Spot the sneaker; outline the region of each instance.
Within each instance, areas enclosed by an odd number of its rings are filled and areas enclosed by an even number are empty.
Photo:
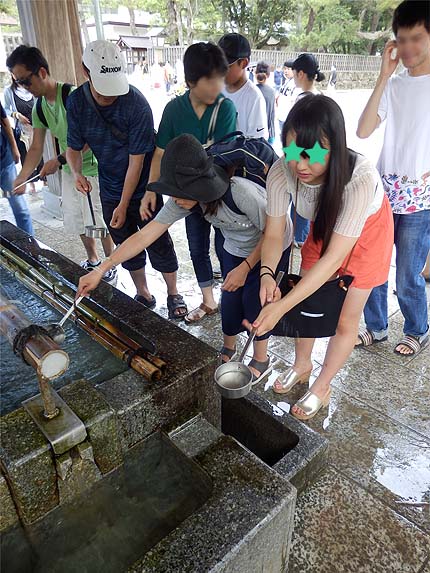
[[[117,277],[117,268],[115,267],[113,267],[105,273],[104,277],[103,277],[105,281],[110,282],[114,282]]]
[[[82,261],[79,263],[80,265],[83,269],[88,271],[93,270],[93,269],[101,264],[101,261],[99,260],[95,263],[90,262],[88,259],[84,261]]]
[[[97,267],[101,264],[100,260],[95,263],[90,262],[87,258],[87,260],[83,261],[80,262],[80,266],[85,269],[85,270],[90,271]],[[117,271],[116,267],[113,267],[113,268],[109,270],[104,274],[103,278],[108,282],[112,282],[116,279],[117,275]]]

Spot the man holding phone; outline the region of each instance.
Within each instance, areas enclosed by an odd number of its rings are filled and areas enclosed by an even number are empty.
[[[381,123],[386,120],[386,128],[382,150],[378,163],[378,168],[393,211],[396,253],[396,286],[400,309],[404,317],[404,336],[394,348],[395,353],[405,356],[413,356],[429,341],[428,311],[425,287],[425,280],[421,274],[430,248],[430,122],[429,106],[430,96],[430,3],[417,0],[406,0],[397,7],[394,13],[392,25],[395,39],[388,42],[383,53],[381,69],[375,88],[359,120],[357,135],[361,138],[368,138]],[[359,333],[358,346],[366,346],[387,339],[388,325],[387,294],[389,288],[387,283],[372,290],[364,311],[366,330]],[[397,75],[393,75],[401,59],[405,69]]]

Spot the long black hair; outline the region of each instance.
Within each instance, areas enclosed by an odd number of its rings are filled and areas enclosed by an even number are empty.
[[[309,94],[304,97],[295,104],[288,115],[282,130],[282,145],[286,146],[287,135],[291,130],[296,133],[296,145],[310,150],[317,140],[322,147],[330,146],[330,156],[328,166],[319,196],[315,221],[313,227],[313,241],[322,241],[322,255],[327,249],[336,221],[342,205],[344,188],[351,178],[357,155],[347,148],[344,117],[340,108],[334,100],[326,96]]]

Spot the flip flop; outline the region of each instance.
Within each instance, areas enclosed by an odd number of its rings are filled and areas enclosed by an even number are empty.
[[[167,299],[168,317],[170,319],[176,320],[180,320],[185,317],[188,311],[187,306],[181,294],[176,294],[174,295],[168,295]],[[174,312],[179,310],[181,312]]]
[[[372,332],[367,329],[358,332],[359,343],[358,341],[355,345],[355,348],[363,347],[367,347],[380,342],[386,341],[388,338],[388,336],[385,336],[379,339],[375,338]]]
[[[266,378],[271,373],[272,369],[270,365],[270,357],[265,361],[258,361],[253,359],[248,363],[248,367],[256,369],[261,375],[257,377],[253,373],[252,385],[254,385]]]
[[[428,343],[429,339],[429,330],[425,334],[419,337],[418,336],[406,335],[397,343],[394,349],[394,353],[404,357],[408,357],[413,356],[419,352]],[[402,353],[396,349],[401,345],[405,346],[413,352],[407,353]]]
[[[228,357],[231,360],[236,353],[236,347],[233,349],[228,348],[224,346],[220,349],[220,355],[224,355]],[[227,363],[229,361],[222,360],[223,364]]]
[[[144,296],[140,295],[135,295],[133,299],[142,304],[146,307],[151,309],[155,307],[156,305],[156,301],[155,297],[151,294],[151,299],[147,300]]]
[[[198,307],[192,310],[186,314],[184,318],[185,322],[189,324],[198,322],[204,318],[206,316],[211,316],[217,313],[219,309],[218,310],[218,306],[214,309],[212,309],[202,302]],[[197,318],[190,318],[190,315],[195,311],[199,309],[203,311],[203,315],[202,315]]]

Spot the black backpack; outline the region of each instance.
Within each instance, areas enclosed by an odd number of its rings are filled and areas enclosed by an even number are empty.
[[[42,106],[42,98],[38,97],[36,101],[36,112],[40,122],[48,129],[49,129],[48,123],[44,114]],[[62,100],[64,108],[66,109],[67,98],[73,86],[65,82],[62,86]],[[57,155],[61,153],[59,145],[57,138],[54,137],[55,142],[55,146]]]
[[[226,135],[221,139],[210,146],[206,150],[208,154],[214,157],[214,163],[233,173],[233,175],[246,178],[256,183],[265,188],[268,171],[275,161],[279,159],[277,155],[269,143],[262,138],[248,138],[241,132],[237,131]]]

